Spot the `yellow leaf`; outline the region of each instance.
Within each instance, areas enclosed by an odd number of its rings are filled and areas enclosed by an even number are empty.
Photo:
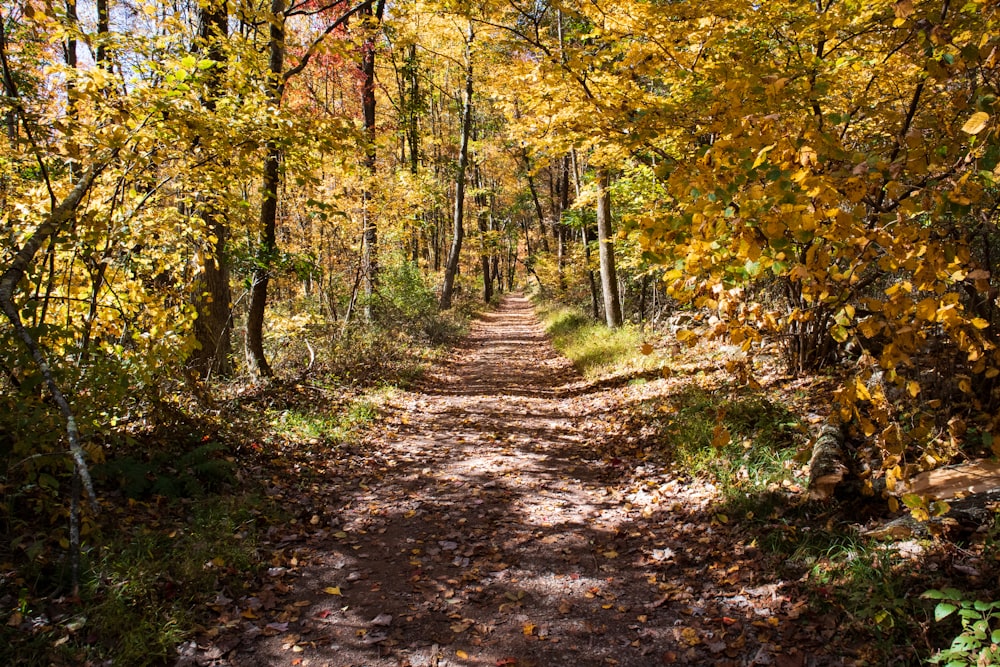
[[[776,144],[771,144],[761,149],[758,154],[753,164],[752,168],[755,168],[761,165],[765,161],[768,152],[775,148]]]
[[[962,127],[962,131],[971,135],[975,135],[981,132],[986,126],[990,119],[990,114],[983,112],[977,112],[972,115]]]
[[[928,321],[934,321],[938,307],[938,301],[933,298],[929,297],[922,300],[917,304],[916,311],[917,317]]]
[[[989,322],[983,318],[974,318],[971,322],[974,327],[978,329],[984,329],[989,326]]]
[[[915,381],[909,381],[907,384],[907,391],[912,397],[916,397],[920,393],[921,389],[919,383]]]
[[[692,628],[686,627],[681,630],[681,637],[685,644],[692,646],[698,645],[701,641],[697,631]]]
[[[526,636],[531,636],[535,631],[537,626],[530,622],[525,622],[522,626],[522,633]]]
[[[462,650],[457,650],[456,652],[456,656],[461,659],[466,660],[470,657],[469,656],[468,653]]]
[[[602,555],[606,558],[610,559],[614,559],[618,557],[619,555],[617,551],[611,550],[610,551],[604,552]]]
[[[343,595],[339,586],[333,587],[325,587],[324,592],[331,595],[336,595],[338,596]]]
[[[721,449],[730,443],[731,439],[731,435],[729,431],[719,423],[713,431],[712,446],[717,449]]]
[[[676,339],[679,343],[683,343],[692,348],[698,341],[698,334],[690,330],[682,329],[677,331],[675,335]]]

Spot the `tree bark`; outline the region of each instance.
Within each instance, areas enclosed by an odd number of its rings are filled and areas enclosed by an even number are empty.
[[[445,310],[451,308],[452,304],[455,278],[457,274],[464,232],[463,217],[469,142],[472,124],[473,84],[473,68],[471,48],[474,37],[474,28],[470,20],[466,42],[466,76],[458,171],[456,182],[456,193],[453,223],[453,240],[446,265],[443,285],[440,300],[440,309]]]
[[[262,377],[272,377],[272,372],[263,349],[263,326],[271,268],[276,248],[276,225],[279,189],[281,182],[280,175],[281,149],[276,140],[270,140],[267,144],[262,187],[262,199],[260,217],[260,237],[256,253],[256,264],[253,274],[247,324],[247,345],[251,372]],[[281,101],[285,46],[285,0],[272,0],[271,10],[272,16],[269,32],[269,64],[268,91],[272,104],[279,107]]]
[[[106,41],[109,30],[109,17],[108,0],[97,0],[96,4],[97,18],[97,37],[98,43],[95,56],[95,63],[103,67],[107,59],[107,52]]]
[[[544,213],[533,177],[531,174],[531,166],[530,161],[525,150],[524,158],[526,169],[526,177],[537,217],[540,235],[540,243],[542,251],[546,253],[550,251]]]
[[[477,164],[474,170],[476,195],[477,213],[477,226],[480,233],[480,261],[483,278],[483,293],[484,303],[489,303],[493,296],[493,282],[491,268],[490,250],[488,246],[488,234],[490,230],[489,219],[489,212],[486,208],[486,198],[483,192],[483,184],[481,172]]]
[[[622,317],[615,263],[611,215],[610,178],[607,170],[601,167],[597,174],[598,193],[597,214],[597,220],[601,279],[607,325],[611,328],[621,327]]]
[[[364,267],[364,289],[365,293],[364,314],[366,321],[371,322],[375,315],[374,300],[378,279],[377,243],[378,239],[377,226],[372,214],[372,194],[368,185],[374,181],[376,170],[376,112],[375,79],[376,48],[374,36],[370,35],[365,38],[362,48],[362,102],[365,149],[364,169],[367,181],[362,194]],[[365,31],[373,31],[381,21],[384,8],[384,0],[380,0],[373,9],[373,2],[369,0],[360,11]]]
[[[565,273],[566,255],[566,239],[567,231],[566,226],[562,221],[562,216],[569,206],[569,180],[570,158],[568,154],[562,158],[559,185],[558,213],[555,217],[555,223],[557,247],[557,260],[559,287],[560,291],[565,292],[567,288]]]
[[[224,213],[212,202],[202,201],[199,207],[199,215],[207,232],[207,252],[202,253],[200,259],[201,273],[193,288],[193,301],[198,314],[194,327],[195,337],[200,347],[192,353],[189,363],[203,379],[213,376],[227,377],[233,373],[231,332],[232,328],[231,308],[230,268],[227,247],[229,228]],[[228,25],[227,3],[223,0],[216,0],[202,8],[199,35],[207,58],[216,64],[208,71],[207,94],[203,102],[206,109],[214,113],[216,106],[216,97],[221,93],[224,61],[223,42],[227,37]]]

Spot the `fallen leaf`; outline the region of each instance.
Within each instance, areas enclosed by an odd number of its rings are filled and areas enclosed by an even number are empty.
[[[469,658],[469,657],[468,653],[462,650],[457,650],[455,655],[459,658],[464,660]]]
[[[330,586],[332,587],[327,587],[323,589],[325,593],[332,595],[342,596],[341,588],[338,586]]]
[[[990,114],[983,112],[977,112],[973,114],[961,128],[963,132],[973,135],[980,133],[986,126],[990,119]]]

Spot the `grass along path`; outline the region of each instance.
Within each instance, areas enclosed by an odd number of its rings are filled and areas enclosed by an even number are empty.
[[[795,666],[855,664],[859,651],[845,643],[843,620],[827,605],[811,605],[798,580],[786,578],[754,544],[754,538],[718,514],[716,488],[620,457],[629,448],[609,426],[622,406],[618,390],[595,390],[550,346],[527,299],[513,294],[474,324],[467,340],[420,390],[395,394],[378,434],[351,455],[365,461],[317,460],[296,478],[273,479],[268,493],[297,507],[293,522],[272,528],[264,545],[272,555],[266,581],[256,595],[217,600],[220,624],[183,648],[181,664],[357,666],[504,665],[522,667],[686,664]]]

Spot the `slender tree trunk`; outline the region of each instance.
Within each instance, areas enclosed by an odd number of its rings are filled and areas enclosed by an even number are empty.
[[[538,194],[534,179],[530,172],[530,161],[525,153],[524,159],[527,171],[526,177],[537,217],[540,234],[540,243],[542,251],[546,252],[550,251],[546,229],[544,212]]]
[[[489,212],[486,207],[486,198],[483,192],[483,183],[481,171],[478,164],[474,167],[474,185],[476,192],[475,200],[477,205],[476,215],[477,219],[477,225],[480,235],[479,241],[480,245],[480,261],[483,280],[483,293],[484,303],[490,303],[493,294],[492,274],[490,268],[490,257],[488,243],[489,221]],[[474,136],[471,140],[476,141],[478,137]]]
[[[8,50],[6,32],[2,22],[7,18],[0,14],[0,54],[4,55],[4,65],[2,75],[4,95],[9,101],[17,98],[18,91],[12,74],[6,66],[6,54]],[[6,114],[5,123],[9,142],[12,148],[16,148],[19,125],[17,107],[10,105]],[[0,184],[5,180],[6,175],[0,178]]]
[[[109,30],[109,19],[108,0],[97,0],[96,4],[97,18],[97,33],[98,43],[95,56],[95,60],[98,65],[103,66],[107,59],[107,52],[106,41]]]
[[[272,372],[263,349],[263,326],[271,268],[276,248],[276,225],[279,190],[281,182],[280,165],[282,154],[279,144],[274,139],[267,142],[262,188],[262,199],[260,217],[260,236],[256,253],[256,265],[253,274],[247,324],[247,344],[249,355],[248,362],[253,374],[264,377],[272,377]],[[272,0],[271,10],[272,16],[269,32],[269,70],[268,91],[272,104],[280,107],[284,61],[285,0]]]
[[[193,301],[198,313],[193,330],[200,347],[191,355],[190,364],[204,379],[213,376],[227,377],[233,373],[231,332],[232,328],[230,270],[227,248],[229,228],[224,212],[212,201],[201,201],[198,212],[207,233],[207,252],[201,252],[200,263],[201,274],[194,285]],[[203,7],[199,29],[201,44],[207,58],[215,63],[208,73],[204,106],[212,114],[216,108],[216,98],[222,90],[225,58],[223,43],[227,37],[228,25],[227,3],[223,0],[216,0]]]
[[[587,266],[587,272],[591,298],[591,313],[594,320],[597,321],[601,319],[600,302],[600,296],[596,278],[594,272],[591,268],[591,257],[592,257],[590,244],[594,239],[592,232],[586,224],[581,231],[582,238],[585,256],[585,262]]]
[[[557,261],[559,285],[559,289],[565,293],[567,287],[565,275],[566,253],[566,240],[567,230],[565,225],[562,221],[562,216],[569,206],[569,179],[570,159],[568,154],[562,158],[559,185],[559,205],[555,223],[557,240]]]
[[[458,172],[456,180],[456,189],[453,225],[453,238],[451,248],[445,268],[444,281],[439,304],[442,310],[449,309],[452,305],[455,278],[457,274],[464,232],[463,217],[469,142],[472,124],[473,86],[473,68],[471,48],[474,37],[473,25],[470,20],[466,44],[466,77],[462,121]]]
[[[598,191],[597,220],[601,279],[607,325],[612,328],[620,327],[622,323],[622,316],[615,265],[611,215],[610,178],[607,170],[601,167],[597,174]]]
[[[405,69],[409,85],[409,100],[407,108],[407,132],[409,147],[409,167],[415,183],[419,170],[420,140],[418,119],[420,106],[419,65],[416,49],[416,44],[410,44],[408,51]],[[417,265],[419,258],[421,221],[425,219],[420,214],[414,214],[411,241],[411,261]]]
[[[67,165],[71,180],[75,181],[78,174],[79,154],[78,146],[73,138],[74,133],[73,129],[77,121],[77,104],[78,94],[76,88],[75,73],[66,81],[67,118],[69,126],[67,151],[70,158]],[[64,57],[67,67],[72,70],[76,69],[78,64],[77,43],[74,32],[70,32],[66,40]],[[66,0],[66,19],[75,28],[78,21],[77,0]]]
[[[362,46],[362,102],[365,146],[365,158],[364,162],[366,182],[362,195],[362,202],[364,229],[363,237],[364,259],[364,289],[365,293],[364,314],[366,321],[372,322],[374,315],[374,298],[378,283],[377,224],[373,217],[372,204],[372,194],[369,188],[376,174],[376,109],[375,82],[376,46],[373,33],[382,19],[384,0],[380,0],[373,9],[373,0],[369,0],[360,13],[364,24],[364,29],[369,33]]]
[[[14,292],[32,265],[40,248],[49,241],[65,226],[71,223],[77,208],[107,162],[92,165],[77,181],[73,189],[62,202],[55,206],[47,218],[20,247],[11,249],[12,257],[0,276],[0,308],[13,327],[15,334],[28,349],[55,403],[64,419],[70,452],[74,465],[74,476],[71,494],[71,507],[69,520],[71,573],[74,594],[78,593],[81,548],[80,517],[80,493],[85,488],[94,513],[99,510],[73,410],[58,384],[42,348],[24,325],[19,308],[14,302]],[[7,70],[6,57],[4,53],[3,67]]]

